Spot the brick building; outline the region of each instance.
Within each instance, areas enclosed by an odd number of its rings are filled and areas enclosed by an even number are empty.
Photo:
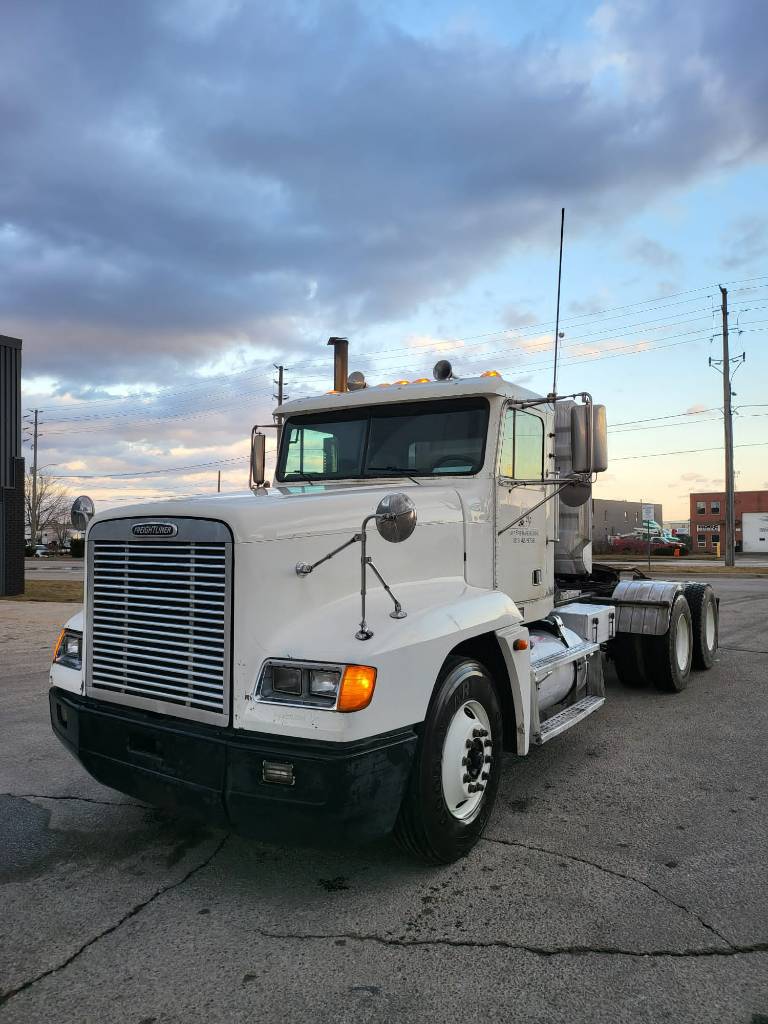
[[[597,552],[608,550],[609,538],[616,535],[629,534],[642,526],[642,502],[594,498],[592,504],[593,542]],[[663,511],[661,503],[654,503],[654,519],[660,525],[663,521]]]
[[[725,491],[721,492],[690,493],[690,509],[691,531],[695,551],[713,552],[715,543],[719,542],[723,552],[725,543]],[[746,514],[768,512],[768,490],[760,491],[744,491],[735,493],[735,524],[736,528],[735,545],[736,551],[742,551],[742,516]]]

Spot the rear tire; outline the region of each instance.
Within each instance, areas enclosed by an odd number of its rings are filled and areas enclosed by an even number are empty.
[[[719,631],[719,612],[716,599],[711,586],[707,584],[690,583],[685,586],[684,593],[691,610],[693,638],[693,668],[701,670],[712,668],[718,647]]]
[[[494,805],[500,777],[503,742],[503,723],[500,705],[490,673],[479,662],[469,659],[450,657],[443,666],[430,705],[394,833],[396,841],[407,851],[430,863],[450,863],[468,854],[485,829]]]
[[[693,649],[693,629],[691,611],[685,596],[679,595],[672,606],[668,631],[663,636],[647,637],[647,646],[650,674],[657,689],[664,692],[680,692],[686,688],[690,674]]]

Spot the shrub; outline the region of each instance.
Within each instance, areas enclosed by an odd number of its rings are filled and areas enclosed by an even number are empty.
[[[70,553],[73,558],[82,558],[84,554],[84,538],[72,538],[70,543],[71,547]]]

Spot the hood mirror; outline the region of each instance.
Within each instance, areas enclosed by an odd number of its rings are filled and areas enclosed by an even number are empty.
[[[71,509],[71,522],[73,527],[77,530],[83,532],[87,529],[88,524],[95,514],[95,508],[93,500],[89,496],[81,495],[74,502]]]
[[[266,455],[265,442],[266,440],[265,435],[254,428],[251,435],[250,469],[249,474],[250,475],[249,486],[251,489],[260,488],[265,485],[265,459]]]
[[[376,526],[381,538],[393,543],[399,543],[408,539],[415,530],[417,519],[415,504],[407,494],[399,492],[386,495],[379,503],[375,515]]]

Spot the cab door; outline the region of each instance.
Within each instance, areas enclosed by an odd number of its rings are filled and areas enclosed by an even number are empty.
[[[520,410],[510,406],[505,409],[502,420],[496,486],[496,587],[509,595],[523,612],[525,620],[530,621],[548,613],[551,608],[551,574],[548,570],[549,545],[547,541],[547,526],[552,503],[548,502],[538,509],[532,510],[547,495],[543,480],[545,469],[545,431],[543,418],[533,410]],[[500,534],[501,530],[522,515],[522,520]]]

